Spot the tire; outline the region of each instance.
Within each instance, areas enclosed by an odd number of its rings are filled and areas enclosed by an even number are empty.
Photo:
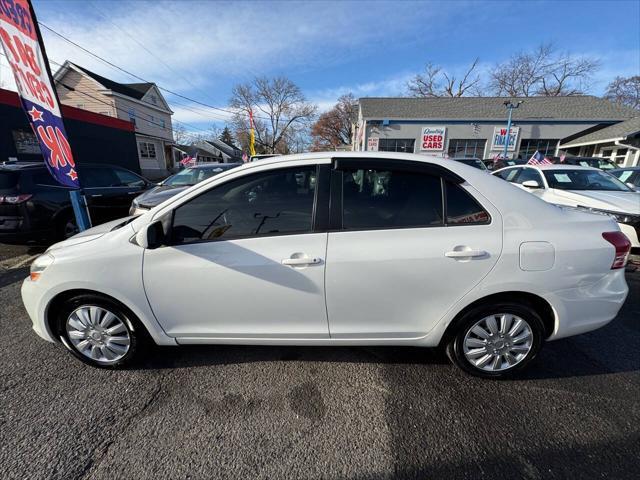
[[[79,232],[79,229],[73,212],[68,212],[61,215],[59,219],[56,221],[55,236],[55,241],[62,241],[67,239]]]
[[[130,365],[134,362],[149,343],[149,338],[147,332],[137,318],[127,309],[107,297],[85,294],[73,297],[65,301],[57,313],[57,321],[58,335],[62,343],[70,353],[83,362],[94,367],[110,369],[117,369]]]
[[[446,345],[446,353],[450,360],[465,372],[478,377],[498,379],[510,377],[524,369],[536,356],[541,349],[544,337],[544,325],[539,315],[530,305],[514,303],[499,303],[501,304],[479,306],[463,315],[457,325],[454,333]]]

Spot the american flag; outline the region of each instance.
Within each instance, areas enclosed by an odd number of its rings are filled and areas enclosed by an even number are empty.
[[[187,166],[192,164],[195,163],[195,159],[192,157],[188,155],[182,159],[180,163],[184,166]]]
[[[537,150],[529,160],[528,160],[527,164],[534,165],[552,164],[552,162],[541,153]]]

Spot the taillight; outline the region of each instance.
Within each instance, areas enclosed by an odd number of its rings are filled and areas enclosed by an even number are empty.
[[[30,199],[33,196],[30,194],[20,194],[18,195],[0,196],[0,205],[1,203],[10,204],[19,204],[24,202]]]
[[[631,247],[631,243],[625,234],[619,231],[607,232],[602,233],[603,238],[613,245],[615,248],[615,256],[612,264],[611,269],[619,269],[625,267],[628,259]]]

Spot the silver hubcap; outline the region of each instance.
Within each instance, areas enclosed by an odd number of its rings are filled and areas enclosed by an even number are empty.
[[[463,346],[464,355],[471,364],[480,370],[492,372],[504,371],[520,363],[531,351],[533,338],[531,327],[525,320],[515,315],[507,313],[500,313],[483,318],[468,330],[465,336]]]
[[[118,316],[106,309],[96,306],[82,306],[71,313],[66,322],[68,336],[75,349],[83,355],[97,362],[107,364],[116,362],[125,356],[130,346],[129,332],[125,324]]]

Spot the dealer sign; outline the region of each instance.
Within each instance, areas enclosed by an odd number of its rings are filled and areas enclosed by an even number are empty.
[[[505,143],[506,139],[506,127],[495,127],[492,140],[491,150],[504,150]],[[508,151],[515,151],[516,146],[519,132],[519,127],[511,127],[509,137]]]
[[[443,151],[445,147],[446,127],[442,126],[431,126],[429,127],[423,127],[420,144],[420,151]]]

